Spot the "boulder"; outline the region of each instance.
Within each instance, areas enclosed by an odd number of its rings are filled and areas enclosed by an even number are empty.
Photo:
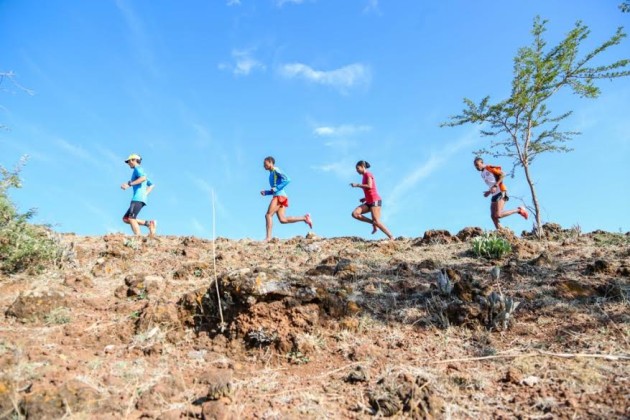
[[[41,290],[22,292],[6,311],[6,315],[16,318],[22,322],[26,322],[43,321],[54,309],[67,306],[67,298],[63,293],[52,290],[43,291]]]

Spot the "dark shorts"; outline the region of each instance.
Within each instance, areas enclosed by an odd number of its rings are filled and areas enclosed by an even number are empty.
[[[134,219],[136,219],[138,214],[145,205],[145,203],[138,201],[132,201],[129,208],[123,217],[123,220]]]
[[[505,200],[503,201],[508,201],[509,199],[507,192],[503,191],[492,196],[491,201],[492,202],[497,202],[501,199]]]
[[[378,200],[378,201],[370,203],[364,203],[368,208],[377,207],[381,207],[382,205],[382,200]]]

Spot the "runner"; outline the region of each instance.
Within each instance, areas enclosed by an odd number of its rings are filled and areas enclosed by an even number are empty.
[[[121,185],[121,189],[125,190],[133,186],[133,194],[131,203],[129,208],[123,217],[123,221],[131,226],[132,230],[135,235],[141,235],[139,226],[144,226],[148,227],[150,236],[155,235],[157,225],[157,221],[153,220],[146,220],[137,219],[137,216],[141,209],[146,205],[148,196],[153,189],[154,185],[147,176],[141,165],[142,158],[136,154],[131,154],[125,161],[133,170],[131,180]]]
[[[481,176],[484,181],[488,185],[489,189],[483,193],[485,198],[492,194],[491,203],[491,217],[496,229],[501,229],[500,219],[517,213],[528,220],[528,212],[523,206],[516,209],[503,211],[504,203],[509,200],[507,193],[507,189],[503,182],[505,175],[502,171],[500,166],[493,166],[484,164],[483,159],[477,156],[474,161],[474,165],[477,170],[481,172]]]
[[[382,201],[378,193],[376,183],[373,175],[367,170],[371,165],[367,162],[362,160],[356,163],[356,171],[363,176],[361,184],[351,183],[350,186],[354,188],[362,188],[364,193],[364,198],[360,199],[363,204],[357,207],[352,213],[352,217],[363,222],[372,224],[373,227],[372,234],[376,233],[378,229],[387,235],[390,240],[394,237],[384,224],[380,221]],[[372,219],[362,215],[371,211]]]
[[[273,196],[268,208],[266,215],[266,241],[270,241],[272,237],[273,214],[277,214],[278,219],[282,224],[299,222],[304,221],[312,230],[312,221],[309,213],[301,217],[289,217],[285,216],[285,211],[289,204],[288,198],[284,189],[289,184],[290,180],[288,176],[279,168],[275,166],[275,159],[269,156],[264,159],[264,168],[269,171],[269,181],[271,188],[270,190],[263,190],[260,192],[262,196],[271,195]]]

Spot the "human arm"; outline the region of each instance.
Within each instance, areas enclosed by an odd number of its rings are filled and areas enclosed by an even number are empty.
[[[352,183],[350,185],[351,187],[358,188],[371,189],[373,186],[373,182],[372,177],[368,177],[367,179],[367,183],[366,184]]]
[[[138,185],[145,181],[147,178],[146,176],[142,176],[132,181],[128,181],[128,182],[121,185],[121,188],[124,190],[135,185]]]

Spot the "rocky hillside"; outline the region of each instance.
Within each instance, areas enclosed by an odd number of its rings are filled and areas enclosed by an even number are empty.
[[[417,418],[630,418],[630,235],[595,232],[588,234],[549,225],[545,240],[507,236],[513,250],[499,261],[473,256],[471,243],[482,231],[470,227],[455,235],[440,231],[427,232],[422,238],[400,238],[394,241],[368,241],[358,238],[296,238],[265,243],[255,241],[218,239],[214,242],[191,237],[133,238],[121,235],[98,237],[63,236],[68,258],[61,267],[35,275],[0,276],[0,418],[164,418],[358,418],[399,415]]]

